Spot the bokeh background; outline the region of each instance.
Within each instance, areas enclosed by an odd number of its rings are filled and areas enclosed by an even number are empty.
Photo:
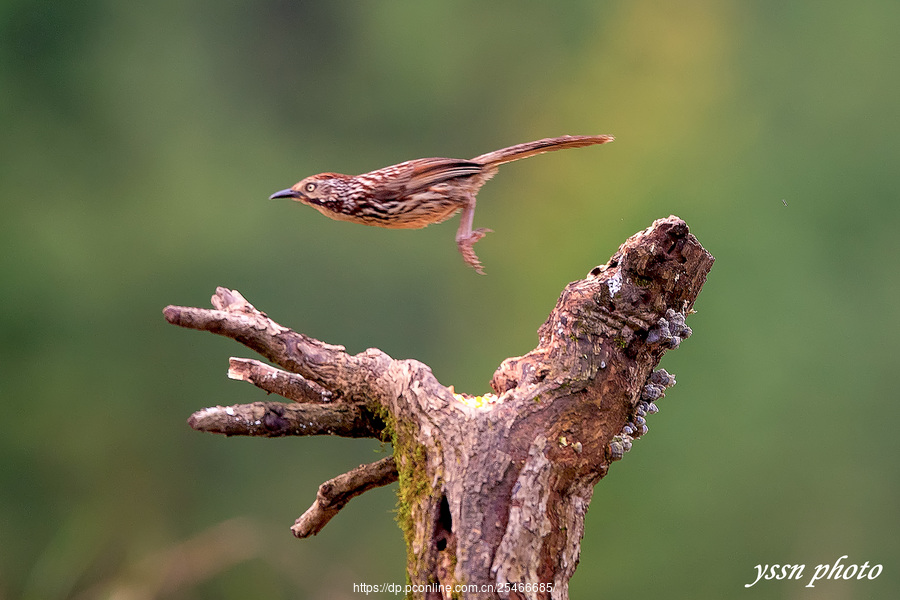
[[[595,489],[572,598],[888,598],[900,591],[900,480],[896,365],[900,351],[900,164],[900,4],[893,0],[794,2],[759,1],[378,2],[257,0],[141,2],[4,0],[0,5],[0,392],[4,420],[0,442],[0,599],[208,599],[355,598],[353,583],[405,582],[403,543],[393,519],[394,486],[356,498],[317,538],[295,541],[287,529],[312,500],[320,482],[390,451],[376,442],[340,439],[228,439],[192,432],[184,419],[203,406],[255,401],[263,392],[225,377],[228,356],[254,356],[235,342],[166,325],[160,312],[167,303],[206,306],[217,284],[232,287],[285,325],[356,352],[372,347],[429,364],[442,382],[472,393],[482,393],[500,360],[527,352],[562,287],[605,261],[625,238],[669,213],[681,216],[717,260],[689,322],[696,334],[661,364],[679,379],[649,423],[650,431]],[[568,133],[615,133],[614,145],[552,154],[506,166],[480,193],[476,224],[496,230],[476,246],[489,274],[483,278],[464,266],[453,244],[456,221],[419,231],[389,231],[330,221],[310,209],[268,195],[320,170],[357,173],[422,156],[469,157],[513,143]],[[847,564],[883,564],[877,580],[807,582],[814,567],[845,555]],[[754,581],[756,564],[806,564],[803,581]]]

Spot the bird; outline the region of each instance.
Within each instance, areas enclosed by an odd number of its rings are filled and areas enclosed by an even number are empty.
[[[468,159],[438,158],[422,158],[403,162],[355,176],[326,172],[305,178],[291,187],[272,194],[269,199],[288,198],[309,206],[332,219],[391,229],[416,229],[442,222],[462,210],[460,223],[456,235],[456,244],[465,262],[478,273],[484,274],[483,266],[474,251],[474,244],[493,230],[484,228],[472,229],[477,193],[484,184],[496,174],[500,165],[551,151],[608,143],[615,139],[610,135],[567,135],[514,145]]]

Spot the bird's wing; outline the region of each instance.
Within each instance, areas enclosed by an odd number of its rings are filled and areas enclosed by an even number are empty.
[[[454,178],[471,176],[479,174],[484,170],[481,164],[467,160],[444,158],[429,158],[410,161],[379,170],[385,172],[384,184],[378,187],[378,197],[392,198],[411,194],[425,190],[431,186]]]

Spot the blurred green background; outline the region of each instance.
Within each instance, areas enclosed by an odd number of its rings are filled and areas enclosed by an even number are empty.
[[[845,2],[419,2],[160,1],[150,2],[4,0],[0,5],[0,291],[0,392],[5,420],[0,441],[0,599],[124,598],[355,598],[352,583],[405,582],[404,547],[393,518],[394,486],[358,497],[315,539],[294,541],[288,529],[324,480],[385,454],[376,442],[340,439],[228,439],[192,432],[184,419],[203,406],[258,401],[263,392],[225,377],[228,356],[254,356],[232,341],[169,326],[160,313],[165,304],[207,305],[216,285],[232,286],[282,324],[356,352],[372,347],[429,364],[443,383],[481,394],[502,358],[526,353],[563,286],[604,262],[625,238],[668,214],[679,214],[718,260],[688,322],[696,334],[662,362],[679,380],[650,421],[650,431],[595,489],[572,598],[888,598],[900,591],[900,482],[896,361],[900,351],[900,168],[900,4],[894,0]],[[463,264],[453,242],[457,221],[419,231],[389,231],[330,221],[308,208],[266,196],[320,170],[357,173],[422,156],[469,157],[513,143],[570,133],[615,133],[614,145],[553,154],[506,166],[481,192],[475,223],[496,230],[476,247],[488,274],[481,278]],[[884,565],[877,580],[807,583],[814,567],[844,556],[847,563]],[[803,581],[764,581],[746,590],[758,564],[807,564]]]

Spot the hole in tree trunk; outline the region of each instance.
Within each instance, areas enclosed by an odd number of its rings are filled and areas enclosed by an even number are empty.
[[[435,530],[435,537],[436,547],[438,551],[442,551],[446,549],[448,541],[452,532],[452,518],[446,496],[442,496],[440,503],[438,521]]]

